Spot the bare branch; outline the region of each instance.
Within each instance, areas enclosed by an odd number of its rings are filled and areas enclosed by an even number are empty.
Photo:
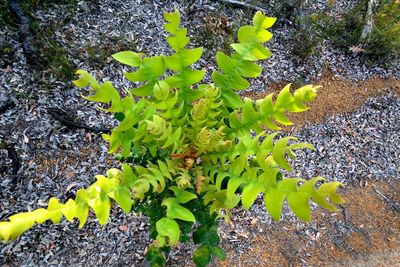
[[[258,11],[266,12],[266,10],[260,7],[250,4],[247,3],[234,0],[220,0],[223,2],[244,7],[257,10]]]

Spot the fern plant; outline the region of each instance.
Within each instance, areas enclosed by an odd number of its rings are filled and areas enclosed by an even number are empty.
[[[89,87],[91,91],[83,98],[99,103],[99,108],[114,115],[119,124],[109,135],[103,134],[104,139],[109,143],[109,150],[121,163],[121,169],[109,169],[105,175],[96,175],[96,182],[87,188],[79,190],[74,198],[62,204],[55,198],[51,198],[47,208],[17,214],[0,223],[0,240],[13,240],[35,225],[50,220],[57,224],[64,216],[68,221],[79,220],[79,228],[84,226],[91,208],[102,226],[107,223],[111,208],[116,202],[126,214],[134,210],[150,217],[150,235],[154,242],[149,247],[146,258],[152,266],[163,266],[166,262],[166,256],[173,245],[192,239],[197,246],[192,258],[197,266],[206,266],[214,255],[223,260],[226,254],[218,244],[220,240],[217,233],[217,219],[222,218],[229,222],[232,209],[239,205],[248,210],[259,194],[263,195],[266,208],[273,219],[279,220],[284,201],[301,220],[310,221],[310,198],[318,205],[333,211],[343,200],[336,192],[339,182],[323,182],[325,178],[317,177],[307,181],[300,178],[284,178],[281,169],[292,171],[286,156],[294,159],[296,149],[314,149],[310,144],[299,142],[293,137],[277,138],[280,125],[292,125],[285,112],[301,112],[307,110],[306,103],[312,101],[316,95],[318,86],[308,85],[291,92],[289,84],[275,97],[271,94],[260,100],[242,99],[235,92],[250,87],[247,78],[257,77],[263,71],[256,61],[268,58],[272,53],[262,45],[273,36],[268,30],[276,20],[258,12],[254,15],[253,24],[241,27],[238,32],[238,42],[231,45],[234,51],[230,56],[218,51],[216,58],[218,69],[212,73],[213,84],[199,84],[205,74],[205,70],[196,70],[191,67],[202,55],[202,48],[187,49],[188,40],[187,29],[180,27],[180,13],[164,13],[165,21],[164,28],[169,34],[167,41],[174,52],[170,55],[148,57],[131,51],[125,51],[113,55],[114,59],[133,69],[123,74],[133,83],[133,88],[119,92],[110,81],[101,84],[85,70],[77,70],[80,78],[73,83],[79,87]]]

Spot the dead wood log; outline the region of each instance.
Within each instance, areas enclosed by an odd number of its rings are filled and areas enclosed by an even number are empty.
[[[20,42],[26,59],[29,64],[37,64],[36,50],[33,45],[32,41],[34,37],[31,30],[30,23],[30,19],[27,17],[18,0],[9,0],[9,9],[10,11],[16,19],[19,25],[19,29],[18,33]]]
[[[233,0],[220,0],[223,2],[230,4],[244,7],[252,9],[259,11],[261,11],[265,13],[266,11],[266,10],[260,7],[254,5],[239,1]]]
[[[15,149],[15,144],[13,143],[9,143],[1,139],[0,140],[0,149],[3,149],[7,151],[8,156],[11,161],[10,165],[7,168],[7,172],[11,177],[12,175],[12,184],[15,185],[17,184],[17,176],[18,172],[21,167],[21,164],[17,153]]]
[[[4,93],[0,93],[0,115],[9,109],[15,106],[15,104],[13,100],[8,95]]]
[[[91,132],[98,133],[110,133],[110,130],[105,128],[101,128],[93,127],[77,122],[70,117],[72,116],[69,115],[64,111],[58,108],[48,108],[47,110],[50,115],[55,119],[59,121],[64,125],[70,128],[73,128],[84,129]]]

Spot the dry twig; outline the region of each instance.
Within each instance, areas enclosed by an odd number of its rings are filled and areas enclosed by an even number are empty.
[[[386,196],[381,192],[375,188],[374,187],[375,192],[381,196],[384,200],[388,202],[389,205],[393,207],[396,211],[400,212],[400,206],[396,203],[394,203],[394,201]]]
[[[266,12],[266,10],[260,7],[250,4],[247,3],[234,0],[220,0],[223,2],[244,7],[257,10],[258,11]]]

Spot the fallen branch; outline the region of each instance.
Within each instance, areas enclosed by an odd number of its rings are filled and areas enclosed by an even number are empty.
[[[345,225],[348,226],[350,222],[349,223],[348,213],[346,209],[343,205],[340,205],[340,207],[342,210],[344,221]]]
[[[0,93],[0,115],[9,109],[15,106],[15,104],[11,98],[7,95],[2,93]]]
[[[50,114],[51,114],[53,118],[59,121],[64,125],[70,128],[77,128],[84,129],[91,132],[98,133],[110,133],[110,130],[105,128],[99,128],[88,126],[84,124],[77,122],[73,121],[69,115],[65,112],[60,109],[56,108],[48,108],[49,115]]]
[[[35,50],[32,44],[33,35],[30,26],[30,20],[25,14],[18,0],[9,0],[9,9],[16,19],[19,25],[19,38],[22,46],[23,52],[25,56],[28,63],[31,64],[37,64],[37,59],[35,55]]]
[[[5,141],[0,139],[0,149],[2,149],[6,150],[11,161],[10,166],[6,169],[8,170],[8,174],[12,176],[12,182],[15,186],[17,182],[17,175],[18,171],[21,167],[21,164],[19,158],[15,149],[15,145],[12,143],[10,144]]]
[[[260,7],[250,4],[247,3],[234,0],[220,0],[223,2],[244,7],[252,9],[259,11],[261,11],[265,13],[266,11],[266,10]]]
[[[384,200],[388,202],[389,205],[393,207],[396,211],[400,212],[400,206],[396,203],[392,203],[395,202],[391,199],[387,197],[381,192],[375,188],[374,187],[375,192],[381,196]]]

